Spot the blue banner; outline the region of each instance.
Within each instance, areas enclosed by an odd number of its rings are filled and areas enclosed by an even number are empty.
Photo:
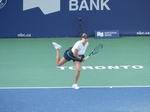
[[[115,29],[119,30],[120,35],[127,36],[149,36],[150,34],[150,12],[149,14],[150,8],[150,0],[0,0],[0,37],[16,37],[21,38],[28,37],[75,37],[78,33],[81,27],[82,31],[94,37],[95,33],[94,30],[115,30]],[[78,18],[82,18],[81,24],[80,28]]]

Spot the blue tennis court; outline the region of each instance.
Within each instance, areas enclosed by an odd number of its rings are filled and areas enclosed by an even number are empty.
[[[124,37],[119,39],[102,39],[98,40],[91,37],[89,40],[91,44],[87,50],[87,54],[92,50],[95,44],[102,43],[104,44],[104,49],[98,54],[94,56],[89,58],[86,62],[83,63],[83,67],[80,79],[79,80],[79,85],[82,89],[76,90],[71,88],[73,81],[75,71],[72,62],[69,62],[63,66],[60,66],[65,69],[62,69],[57,67],[55,63],[55,50],[51,43],[54,41],[60,41],[60,44],[63,45],[62,52],[76,41],[79,38],[71,38],[73,39],[65,38],[62,39],[58,38],[20,39],[0,39],[0,53],[1,51],[0,60],[0,112],[93,112],[149,112],[150,108],[150,69],[149,71],[150,65],[149,63],[150,59],[150,54],[149,52],[150,46],[149,42],[150,38],[146,37]]]
[[[144,112],[148,112],[150,109],[150,88],[148,87],[111,87],[113,88],[105,87],[101,87],[85,88],[83,87],[79,90],[75,90],[71,88],[22,88],[0,89],[0,111],[3,112],[93,112]]]

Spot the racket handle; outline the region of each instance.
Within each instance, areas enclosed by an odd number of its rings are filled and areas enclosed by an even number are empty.
[[[86,56],[85,59],[88,59],[89,57],[90,56]]]

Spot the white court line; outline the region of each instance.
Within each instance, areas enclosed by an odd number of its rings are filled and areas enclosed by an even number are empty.
[[[0,89],[69,89],[73,87],[71,87],[0,87]],[[83,88],[142,88],[143,87],[144,88],[148,87],[149,89],[150,86],[80,86],[81,90]]]

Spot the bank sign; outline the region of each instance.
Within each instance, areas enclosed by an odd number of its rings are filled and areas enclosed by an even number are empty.
[[[61,11],[61,0],[23,0],[23,10],[25,11],[30,9],[37,8],[37,7],[40,8],[44,15],[45,15]],[[107,10],[111,10],[109,6],[108,5],[109,0],[71,0],[67,1],[69,2],[69,7],[68,5],[69,11],[83,11],[81,10],[91,11],[95,9],[96,10],[102,10],[106,9]]]
[[[96,30],[95,33],[95,38],[119,38],[120,37],[119,34],[119,30]]]

